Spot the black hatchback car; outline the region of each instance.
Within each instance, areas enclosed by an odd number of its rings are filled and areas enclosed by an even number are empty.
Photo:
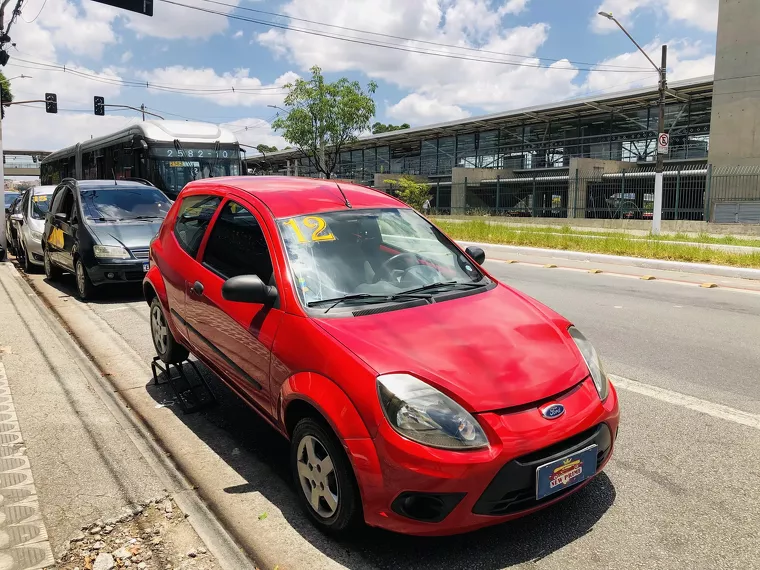
[[[149,247],[172,203],[161,191],[149,184],[136,181],[93,180],[81,181],[66,178],[55,189],[46,218],[43,236],[43,249],[45,273],[48,279],[57,279],[64,270],[75,273],[78,294],[83,300],[92,297],[97,286],[116,283],[141,282],[148,268]]]

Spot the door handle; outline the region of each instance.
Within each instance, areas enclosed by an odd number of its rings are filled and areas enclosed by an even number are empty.
[[[192,287],[192,291],[197,295],[200,296],[202,295],[204,291],[204,287],[202,283],[198,281],[196,281]]]

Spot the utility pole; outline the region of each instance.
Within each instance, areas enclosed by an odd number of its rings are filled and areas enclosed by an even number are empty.
[[[660,152],[660,138],[665,132],[665,98],[667,87],[666,68],[667,70],[667,45],[662,46],[661,66],[659,70],[659,111],[658,132],[657,155],[655,182],[653,222],[651,233],[655,235],[659,235],[661,230],[662,208],[664,180],[664,162],[665,152]]]
[[[668,141],[669,137],[665,131],[665,98],[667,90],[667,45],[662,45],[662,53],[661,66],[657,66],[649,56],[622,25],[611,13],[599,12],[598,15],[614,22],[634,44],[652,65],[658,73],[659,83],[658,87],[659,95],[659,113],[658,130],[656,144],[656,163],[653,219],[651,233],[659,236],[661,229],[664,173],[664,157],[668,150],[667,145],[661,145],[662,140]]]

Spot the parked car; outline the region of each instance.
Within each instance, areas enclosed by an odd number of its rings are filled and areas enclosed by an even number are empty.
[[[13,215],[19,211],[22,194],[18,193],[12,194],[13,198],[8,203],[8,193],[5,194],[6,200],[5,223],[4,232],[5,230],[7,248],[10,253],[16,254],[17,248],[16,249],[17,242],[16,231],[12,219]]]
[[[51,204],[46,215],[43,236],[43,260],[46,276],[50,279],[57,279],[63,271],[74,272],[76,279],[77,292],[80,298],[88,300],[95,292],[95,288],[105,284],[141,282],[148,267],[149,246],[171,205],[170,201],[161,191],[149,184],[133,181],[95,180],[80,181],[65,178],[56,188],[51,198]]]
[[[618,432],[618,398],[591,343],[567,319],[489,275],[482,265],[486,254],[477,246],[463,250],[421,215],[385,193],[355,185],[290,177],[243,177],[190,182],[179,194],[150,249],[150,268],[142,285],[150,310],[151,333],[157,354],[165,363],[180,363],[192,352],[290,442],[290,462],[299,500],[311,519],[324,530],[342,532],[362,521],[400,533],[441,535],[467,531],[521,516],[560,500],[589,482],[609,461]]]
[[[50,206],[52,194],[56,186],[39,186],[28,189],[19,203],[18,211],[11,215],[17,239],[16,257],[26,273],[33,271],[34,267],[43,265],[43,253],[42,242],[46,215]]]
[[[4,193],[4,205],[6,214],[8,214],[11,205],[15,200],[21,196],[21,193],[14,191],[10,191],[6,190]]]

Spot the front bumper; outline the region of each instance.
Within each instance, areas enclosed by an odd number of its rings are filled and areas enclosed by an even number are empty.
[[[598,449],[596,476],[611,457],[618,428],[619,418],[617,394],[612,385],[607,400],[600,403],[593,381],[589,378],[557,400],[569,411],[556,420],[545,420],[535,407],[512,412],[477,414],[492,444],[489,448],[470,452],[456,452],[429,448],[403,438],[385,422],[380,425],[376,439],[348,440],[347,444],[362,494],[366,524],[406,534],[423,535],[445,535],[465,532],[517,518],[554,503],[585,486],[593,477],[538,502],[535,498],[535,468],[596,442]]]
[[[28,261],[33,264],[41,266],[44,265],[44,256],[41,241],[35,241],[28,235],[24,235],[24,247],[28,257]]]
[[[93,263],[87,267],[89,277],[93,284],[97,286],[106,284],[121,283],[141,283],[147,272],[144,268],[144,264],[148,264],[148,260],[124,259],[126,260],[106,260]]]

